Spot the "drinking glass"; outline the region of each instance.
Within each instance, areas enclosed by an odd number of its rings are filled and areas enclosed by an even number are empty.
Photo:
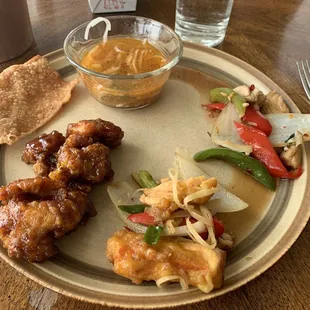
[[[31,46],[33,42],[33,38],[32,31],[28,9],[26,0],[0,0],[0,63],[14,58],[22,54]]]
[[[181,40],[202,44],[211,47],[219,45],[224,39],[231,12],[233,5],[233,0],[177,0],[176,11],[176,16],[175,31],[183,39]]]

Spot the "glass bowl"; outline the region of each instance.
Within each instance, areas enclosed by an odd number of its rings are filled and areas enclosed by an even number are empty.
[[[101,103],[105,105],[123,109],[134,109],[143,107],[148,105],[155,101],[160,95],[162,88],[169,77],[171,69],[177,64],[182,54],[183,47],[182,42],[178,35],[169,27],[157,21],[148,18],[132,16],[110,16],[106,18],[111,22],[111,30],[108,34],[108,38],[125,37],[129,37],[142,40],[146,39],[147,41],[161,52],[166,59],[166,64],[162,67],[153,71],[132,75],[113,75],[103,74],[89,69],[81,65],[81,61],[86,52],[90,50],[93,46],[101,42],[106,26],[105,22],[101,22],[90,29],[88,40],[84,39],[85,30],[89,22],[80,25],[69,33],[64,42],[64,51],[69,61],[76,69],[85,85],[92,96]]]

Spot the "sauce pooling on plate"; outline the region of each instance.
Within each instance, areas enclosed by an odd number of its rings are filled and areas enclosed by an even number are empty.
[[[89,69],[103,74],[120,75],[133,75],[152,71],[158,69],[168,63],[162,53],[149,43],[144,41],[132,38],[110,38],[105,44],[100,43],[95,46],[85,54],[81,62],[81,65]]]

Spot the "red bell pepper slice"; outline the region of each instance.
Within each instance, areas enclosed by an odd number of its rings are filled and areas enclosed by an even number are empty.
[[[147,226],[151,225],[155,225],[156,223],[155,219],[153,216],[146,212],[142,212],[140,213],[132,214],[128,216],[128,219],[133,222],[136,223],[142,224]]]
[[[224,226],[222,222],[218,219],[215,217],[213,217],[213,222],[214,226],[215,236],[217,238],[221,236],[224,232]]]
[[[248,123],[248,125],[254,126],[255,127],[260,130],[261,130],[268,136],[270,135],[272,131],[272,127],[270,123],[260,112],[255,110],[253,107],[249,106],[246,109],[245,114],[242,118],[242,120]]]
[[[205,109],[209,110],[210,111],[220,111],[224,109],[226,105],[225,103],[213,103],[209,104],[202,104],[201,106]]]
[[[298,169],[292,172],[287,171],[287,170],[281,161],[268,138],[264,132],[258,129],[242,124],[243,123],[234,122],[240,137],[246,145],[252,145],[253,150],[252,153],[253,156],[264,164],[272,176],[287,179],[294,179],[299,177],[302,173],[301,167]]]

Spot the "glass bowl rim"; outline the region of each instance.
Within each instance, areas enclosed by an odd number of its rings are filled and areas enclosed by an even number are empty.
[[[108,79],[123,80],[140,79],[155,76],[169,70],[177,64],[180,59],[182,55],[183,49],[183,42],[177,33],[170,27],[158,21],[145,17],[129,15],[116,15],[114,16],[108,16],[105,18],[112,19],[143,19],[164,27],[167,30],[173,34],[176,38],[179,44],[178,54],[165,65],[155,70],[143,73],[130,75],[115,75],[103,74],[89,69],[84,67],[71,58],[67,50],[68,48],[68,42],[72,35],[82,28],[86,26],[91,21],[88,21],[78,26],[69,32],[64,41],[64,46],[63,46],[65,54],[69,62],[75,67],[85,73],[89,75],[93,75],[97,77]]]

